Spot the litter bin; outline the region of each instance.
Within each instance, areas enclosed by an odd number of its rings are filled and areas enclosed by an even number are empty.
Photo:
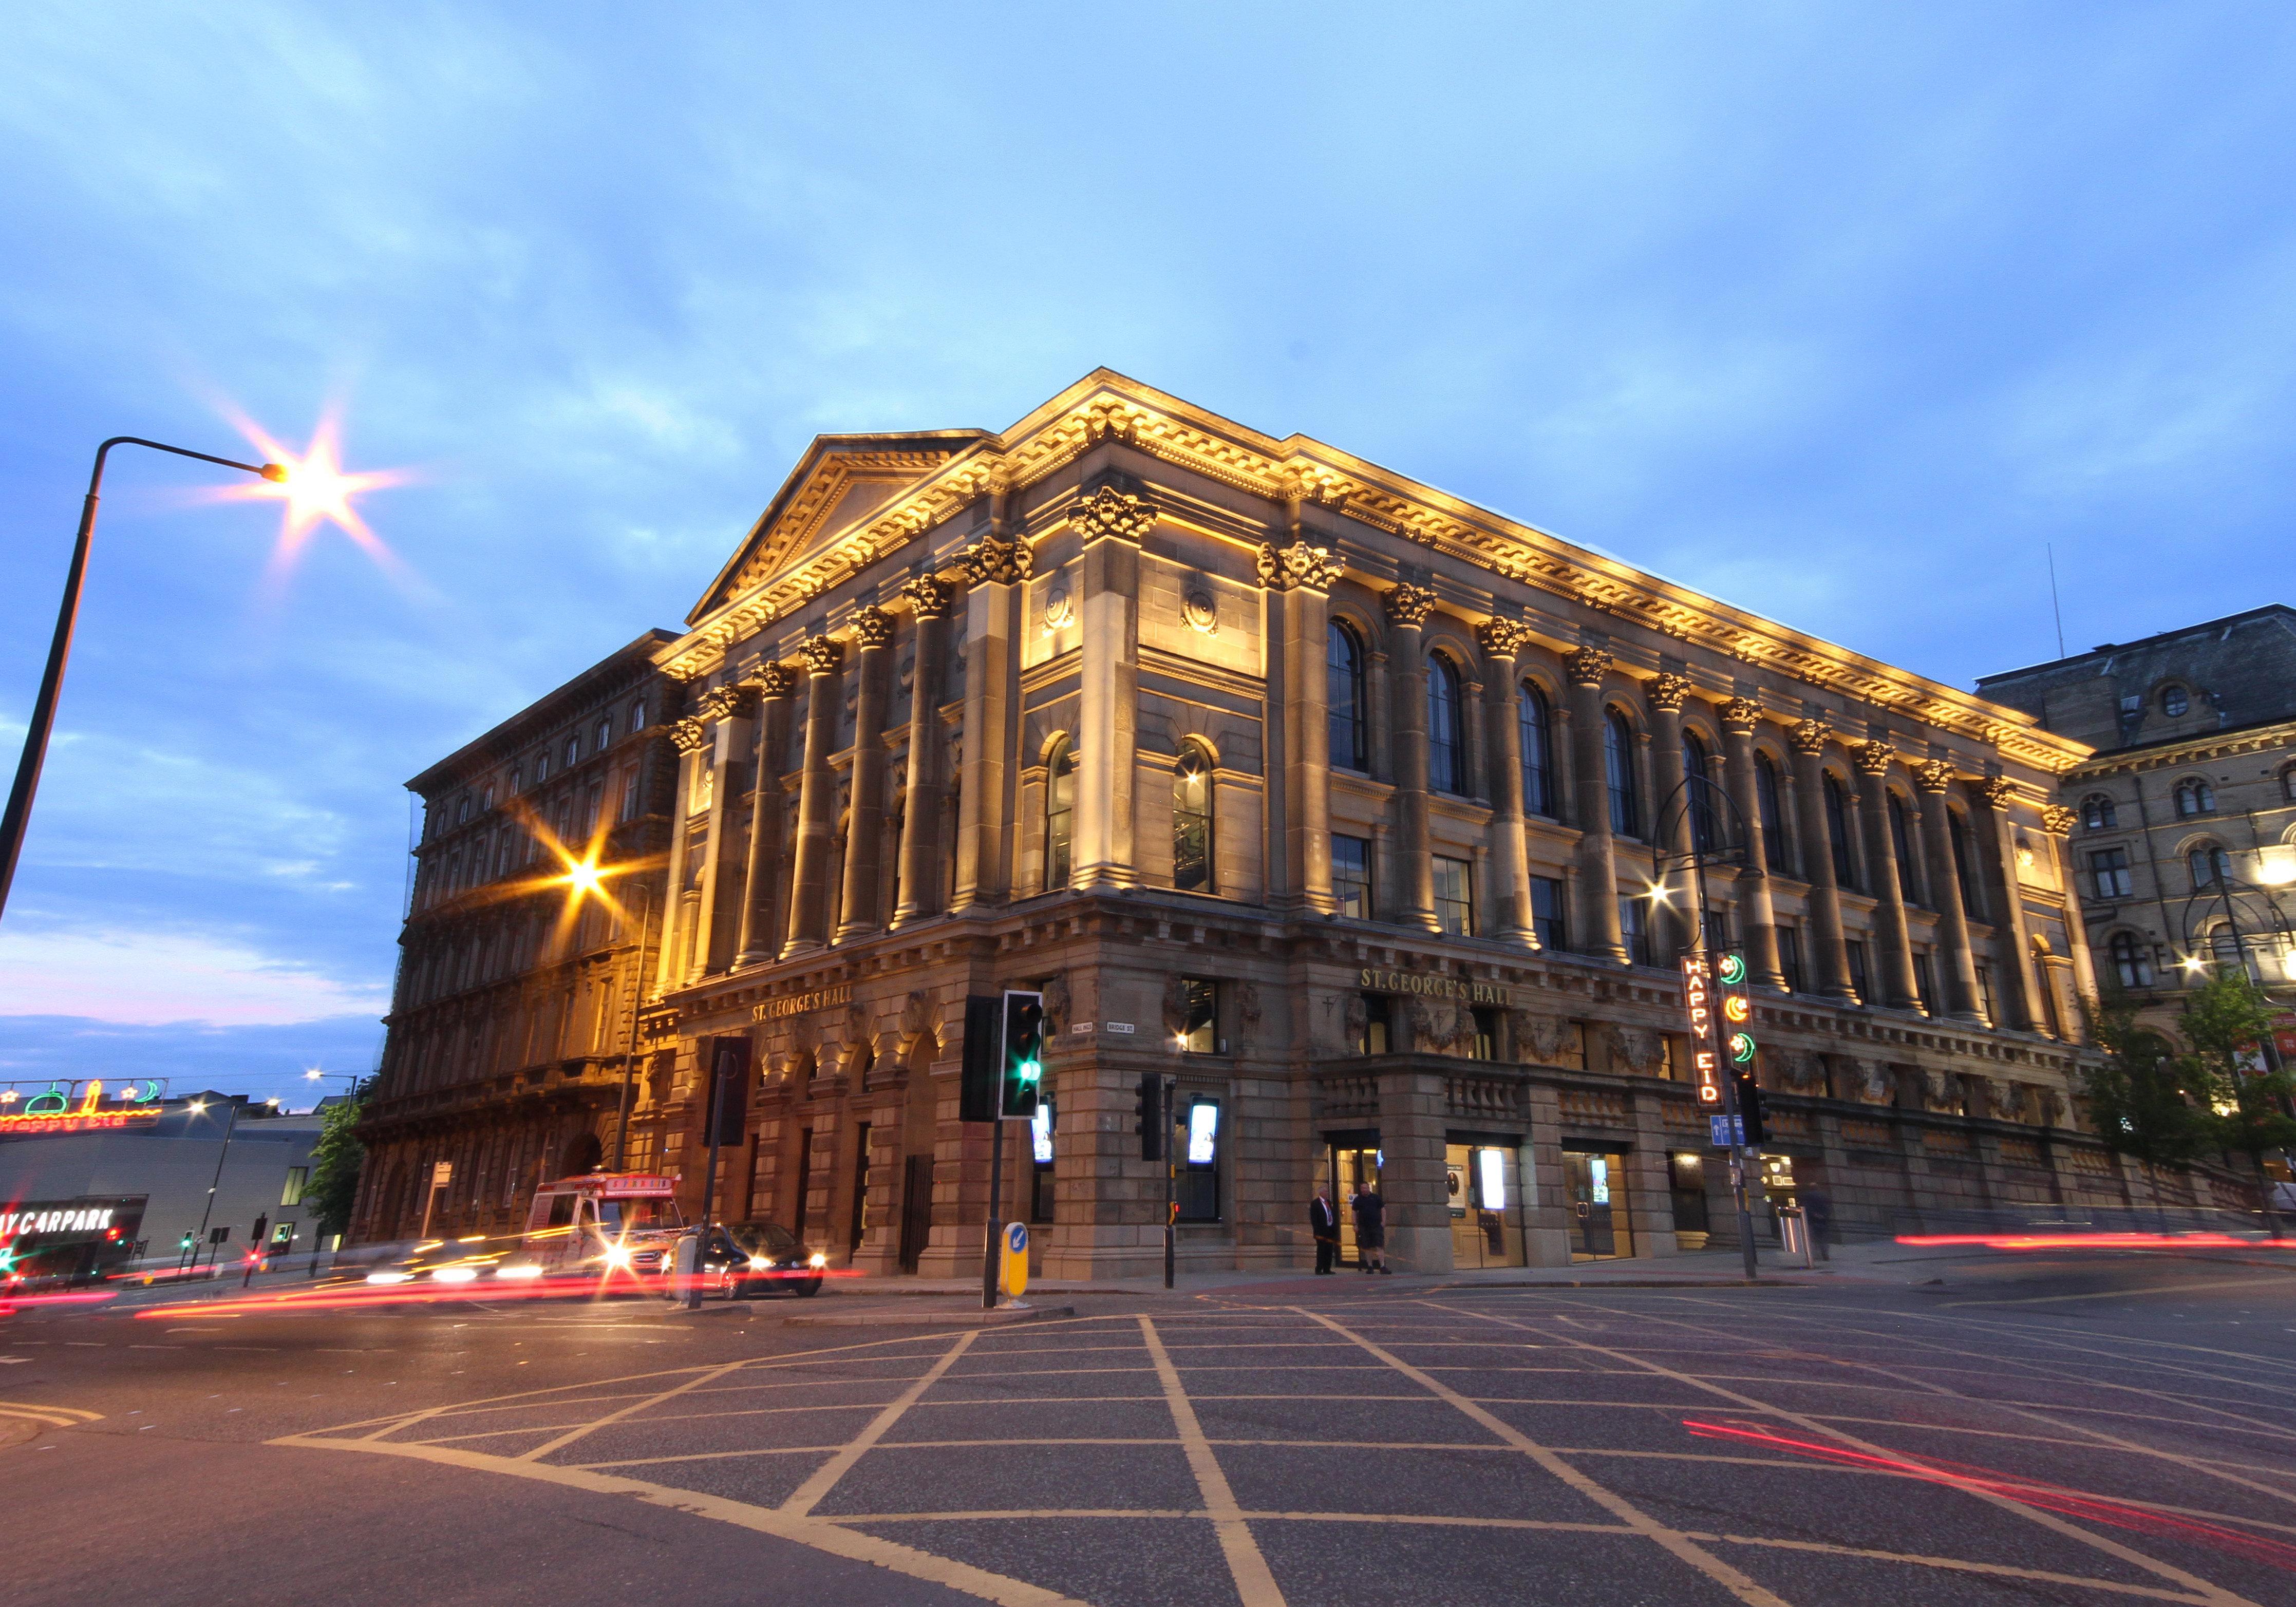
[[[702,1234],[698,1231],[688,1231],[676,1241],[673,1257],[674,1272],[670,1286],[671,1303],[674,1307],[697,1310],[701,1305],[703,1285],[701,1272]]]
[[[1798,1258],[1805,1268],[1813,1266],[1808,1223],[1801,1206],[1780,1204],[1775,1209],[1784,1253],[1790,1258]]]

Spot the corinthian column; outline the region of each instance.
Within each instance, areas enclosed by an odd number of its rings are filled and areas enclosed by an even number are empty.
[[[1829,734],[1824,722],[1808,717],[1789,727],[1794,756],[1796,804],[1804,850],[1815,963],[1821,996],[1850,1003],[1858,1002],[1849,979],[1848,955],[1824,803],[1821,756]]]
[[[900,898],[891,922],[896,929],[943,912],[939,826],[944,796],[942,775],[943,743],[939,711],[945,687],[948,617],[952,608],[954,589],[948,582],[922,576],[908,581],[904,588],[915,618],[914,670],[912,677],[907,768],[899,865]]]
[[[1947,955],[1948,1013],[1956,1020],[1983,1025],[1966,916],[1955,864],[1946,794],[1956,776],[1951,764],[1931,759],[1912,767],[1922,801],[1922,824],[1926,851],[1932,868],[1932,898],[1940,915],[1939,929]]]
[[[738,800],[741,775],[751,742],[750,711],[755,701],[749,688],[736,685],[714,689],[700,701],[698,714],[710,730],[709,767],[714,778],[709,804],[695,937],[685,971],[688,982],[724,969],[732,957],[737,922],[732,890],[741,880],[737,834],[729,829],[732,810]]]
[[[1686,787],[1680,713],[1692,686],[1687,676],[1670,672],[1659,674],[1643,684],[1650,713],[1655,790],[1652,843],[1657,856],[1671,858],[1679,870],[1669,892],[1680,892],[1690,884],[1689,860],[1693,840],[1691,812],[1695,803],[1692,788]],[[1693,890],[1685,897],[1657,901],[1661,939],[1670,934],[1678,951],[1689,949],[1694,939],[1696,892]]]
[[[2015,783],[1997,776],[1983,783],[1978,792],[1986,808],[1992,853],[1982,857],[1996,911],[1993,942],[1997,1001],[2010,1029],[2036,1033],[2045,1030],[2046,1019],[2035,989],[2030,963],[2030,939],[2017,870],[2011,809],[2019,796]]]
[[[1271,637],[1267,648],[1273,683],[1269,699],[1280,739],[1281,768],[1275,773],[1267,808],[1281,845],[1271,884],[1276,907],[1322,914],[1336,908],[1332,890],[1329,822],[1329,737],[1326,661],[1330,591],[1343,570],[1329,549],[1296,539],[1285,548],[1262,544],[1257,570],[1268,595]]]
[[[1135,849],[1137,695],[1137,604],[1141,543],[1155,522],[1154,509],[1142,498],[1103,485],[1078,503],[1070,517],[1081,542],[1080,694],[1071,886],[1081,889],[1130,887],[1138,881]]]
[[[1485,703],[1488,740],[1484,746],[1492,754],[1491,794],[1495,807],[1489,831],[1489,862],[1498,919],[1495,936],[1500,940],[1534,948],[1538,947],[1531,908],[1525,830],[1520,716],[1521,690],[1516,660],[1531,632],[1521,622],[1494,618],[1481,625],[1477,635],[1488,659],[1490,690]]]
[[[970,582],[965,594],[967,658],[956,862],[951,903],[955,911],[1003,903],[1010,886],[1008,786],[1016,736],[1020,583],[1027,578],[1033,561],[1027,542],[1003,538],[1008,492],[993,491],[991,533],[969,549],[962,560]]]
[[[1423,625],[1437,599],[1431,589],[1405,583],[1385,593],[1384,603],[1392,629],[1395,782],[1404,903],[1398,913],[1402,923],[1433,931],[1441,930],[1435,908],[1429,812],[1430,755],[1426,717],[1426,663],[1423,643]]]
[[[774,957],[777,893],[784,884],[784,796],[782,769],[787,746],[796,676],[786,665],[768,661],[751,678],[759,699],[756,782],[735,968],[764,964]]]
[[[1563,667],[1569,684],[1576,819],[1582,831],[1577,850],[1577,930],[1583,934],[1584,951],[1627,964],[1630,960],[1622,938],[1603,745],[1606,727],[1601,689],[1612,663],[1607,652],[1583,646],[1563,656]]]
[[[807,723],[788,936],[783,957],[821,948],[827,941],[827,873],[834,823],[835,783],[831,762],[841,700],[843,648],[832,638],[818,635],[805,642],[800,650],[808,675]]]
[[[670,730],[680,760],[665,878],[661,942],[657,959],[656,994],[683,984],[694,940],[694,919],[698,905],[701,856],[695,853],[691,819],[708,762],[706,754],[713,737],[705,721],[690,716],[677,720]]]
[[[2078,819],[2075,811],[2063,804],[2049,804],[2041,810],[2042,825],[2050,840],[2054,870],[2065,898],[2062,912],[2073,969],[2073,982],[2079,996],[2096,997],[2097,985],[2085,927],[2077,901],[2066,841]],[[2077,1019],[2068,1023],[2076,1037],[2079,1036]]]
[[[860,651],[852,769],[852,796],[843,867],[841,913],[835,940],[843,942],[880,931],[880,871],[882,849],[885,783],[888,757],[883,738],[890,676],[890,647],[894,632],[892,618],[873,605],[857,610],[851,620]]]
[[[1856,745],[1849,750],[1857,772],[1866,858],[1875,885],[1877,935],[1881,949],[1882,989],[1885,1002],[1895,1008],[1913,1009],[1920,1006],[1902,888],[1902,873],[1895,850],[1894,833],[1890,830],[1887,773],[1896,756],[1889,743],[1876,740]]]
[[[1750,964],[1757,984],[1781,989],[1786,985],[1781,968],[1768,873],[1765,831],[1761,818],[1752,736],[1760,717],[1760,706],[1751,700],[1734,697],[1722,706],[1718,715],[1725,734],[1726,786],[1744,832],[1747,859],[1736,880],[1738,902]]]

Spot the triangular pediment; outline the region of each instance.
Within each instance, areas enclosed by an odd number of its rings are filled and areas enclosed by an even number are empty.
[[[817,436],[734,555],[687,616],[689,625],[808,559],[988,435],[979,429],[882,434]]]

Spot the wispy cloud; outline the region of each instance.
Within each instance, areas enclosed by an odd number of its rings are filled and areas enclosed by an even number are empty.
[[[380,1015],[389,1003],[383,989],[343,981],[302,962],[266,955],[238,939],[185,932],[155,932],[91,927],[65,931],[0,933],[0,1015],[76,1016],[119,1024],[152,1026],[176,1023],[217,1026],[282,1025],[352,1014]]]

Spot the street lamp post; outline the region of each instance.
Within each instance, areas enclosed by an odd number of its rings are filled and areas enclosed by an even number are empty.
[[[16,869],[51,731],[73,632],[99,504],[101,487],[108,454],[114,446],[134,445],[239,470],[279,484],[287,480],[288,470],[279,463],[251,464],[138,438],[116,436],[102,442],[97,450],[52,643],[32,710],[16,776],[0,824],[0,912],[4,910]]]
[[[228,1102],[229,1111],[214,1177],[208,1191],[198,1238],[194,1241],[193,1255],[193,1271],[196,1271],[200,1246],[206,1239],[212,1211],[231,1141],[235,1128],[236,1116],[242,1102],[234,1097]],[[191,1107],[195,1114],[204,1115],[206,1107],[203,1101]]]
[[[643,1003],[647,933],[653,910],[653,883],[643,881],[639,890],[645,895],[632,980],[632,1026],[622,1073],[619,1108],[615,1168],[618,1173],[627,1170],[627,1144],[631,1114],[634,1072]]]

